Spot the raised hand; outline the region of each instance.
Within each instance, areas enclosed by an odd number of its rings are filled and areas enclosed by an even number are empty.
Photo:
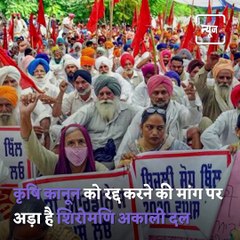
[[[196,91],[194,87],[193,83],[189,82],[188,86],[187,86],[183,83],[181,84],[185,92],[188,97],[189,101],[194,101],[196,98]]]
[[[40,94],[38,93],[30,93],[26,95],[22,95],[21,97],[20,106],[20,112],[23,113],[28,113],[30,114],[34,109],[40,96]]]
[[[214,52],[210,54],[211,55],[207,57],[207,60],[205,65],[205,69],[208,71],[212,70],[215,65],[218,61],[220,57],[219,57],[218,53],[214,53]]]
[[[57,100],[45,94],[41,94],[39,98],[44,104],[54,104],[56,101]]]
[[[59,88],[61,93],[65,93],[67,89],[68,85],[68,83],[64,80],[60,83]]]

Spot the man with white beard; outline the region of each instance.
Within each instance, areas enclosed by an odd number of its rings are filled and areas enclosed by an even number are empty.
[[[18,102],[18,98],[16,89],[12,87],[6,86],[0,86],[0,126],[12,126],[17,125],[16,112],[14,111],[16,107]]]
[[[76,112],[63,122],[64,126],[68,125],[72,123],[77,123],[82,125],[86,127],[90,135],[92,141],[94,152],[94,156],[95,160],[101,162],[111,170],[114,166],[113,159],[121,141],[125,133],[133,118],[138,110],[124,102],[120,101],[121,87],[118,81],[114,78],[107,75],[100,75],[96,80],[94,86],[94,91],[98,99],[96,102],[93,102],[82,107]]]
[[[199,71],[196,75],[194,79],[194,84],[199,95],[202,101],[203,107],[203,116],[208,118],[212,121],[215,121],[219,115],[223,112],[228,110],[233,109],[233,106],[230,99],[230,94],[233,86],[239,84],[233,82],[233,74],[234,72],[231,61],[226,59],[220,58],[215,54],[211,54],[208,58],[206,64]],[[215,82],[214,86],[207,86],[207,76],[209,71],[213,70],[212,71]]]

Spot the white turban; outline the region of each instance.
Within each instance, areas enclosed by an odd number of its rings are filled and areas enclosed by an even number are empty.
[[[110,70],[111,71],[113,64],[111,60],[104,56],[100,56],[102,57],[97,58],[95,62],[95,66],[98,71],[99,71],[100,66],[103,64],[108,66]]]
[[[2,85],[7,76],[15,80],[19,83],[20,79],[21,79],[21,75],[19,71],[16,67],[12,66],[5,66],[1,68],[0,69],[0,85]]]
[[[82,44],[80,42],[76,42],[74,43],[72,48],[75,50],[76,47],[79,47],[81,51],[82,47]]]
[[[69,54],[65,54],[64,59],[64,69],[69,65],[75,65],[79,70],[80,66],[80,62],[78,61],[70,55]]]

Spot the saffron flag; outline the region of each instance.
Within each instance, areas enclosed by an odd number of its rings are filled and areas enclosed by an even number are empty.
[[[225,38],[225,52],[230,42],[232,31],[232,25],[234,10],[234,3],[231,10],[230,16],[227,23],[225,30],[226,35],[225,36],[226,40]]]
[[[212,14],[211,2],[210,1],[212,0],[209,0],[208,3],[207,15],[208,14]],[[211,23],[212,19],[212,17],[211,16],[207,16],[206,20],[206,24]]]
[[[132,43],[132,47],[133,47],[134,51],[133,53],[134,57],[138,54],[139,50],[139,43],[143,41],[145,33],[146,33],[148,29],[151,25],[151,20],[150,11],[149,7],[148,0],[142,0],[142,3],[138,20],[138,25],[135,36]]]
[[[174,2],[172,2],[172,3],[169,15],[167,19],[167,25],[172,26],[173,22],[174,14],[173,16],[174,12]]]
[[[39,25],[41,24],[46,27],[46,24],[44,15],[44,11],[43,0],[39,0],[38,11],[38,17],[37,21],[39,24]]]
[[[87,24],[87,29],[93,33],[94,32],[97,30],[97,24],[98,20],[104,17],[105,8],[104,4],[104,0],[95,0],[89,19],[88,23]]]
[[[38,88],[35,84],[32,79],[27,76],[18,66],[14,60],[8,56],[4,49],[0,47],[0,62],[1,62],[3,66],[7,66],[11,65],[15,67],[19,70],[20,74],[21,74],[20,85],[22,89],[31,88],[33,88],[40,93],[42,93],[42,91],[38,89]]]

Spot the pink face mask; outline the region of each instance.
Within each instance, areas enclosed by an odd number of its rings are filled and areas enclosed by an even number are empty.
[[[81,166],[85,160],[87,156],[87,152],[88,148],[86,147],[81,148],[65,147],[65,150],[66,156],[71,163],[75,166]]]

